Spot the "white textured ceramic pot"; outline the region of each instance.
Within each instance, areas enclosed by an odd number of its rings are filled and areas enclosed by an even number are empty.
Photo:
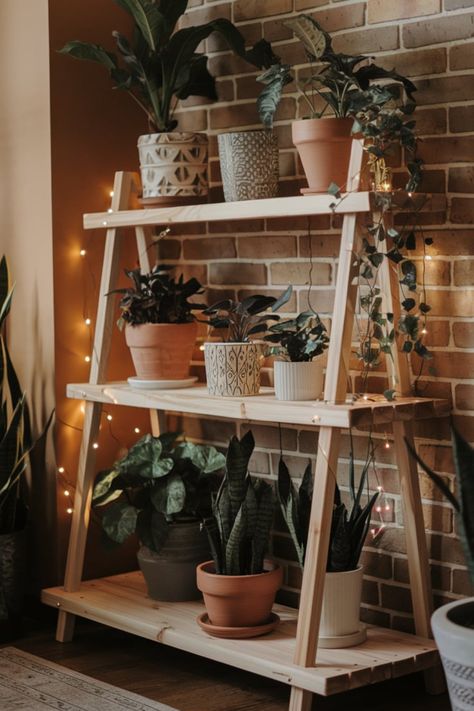
[[[210,342],[204,344],[205,363],[208,392],[213,395],[232,397],[258,395],[260,386],[261,347],[253,343],[216,343]]]
[[[156,199],[165,202],[203,198],[208,196],[208,138],[206,134],[189,132],[183,133],[178,132],[149,134],[140,136],[138,140],[138,146],[142,185],[142,196],[144,200]]]
[[[276,134],[269,130],[258,130],[243,132],[233,132],[218,135],[218,144],[224,195],[226,202],[276,197],[278,193],[279,167],[278,144]]]
[[[319,646],[326,648],[342,648],[356,645],[364,641],[366,637],[366,629],[360,622],[360,612],[363,577],[363,569],[360,565],[356,570],[326,573],[319,637]]]
[[[323,363],[318,359],[306,362],[274,361],[274,385],[276,398],[280,400],[293,401],[318,399],[321,395],[323,390]]]
[[[456,601],[443,606],[436,610],[431,619],[433,633],[440,652],[442,662],[446,676],[453,711],[472,711],[474,707],[474,597]]]

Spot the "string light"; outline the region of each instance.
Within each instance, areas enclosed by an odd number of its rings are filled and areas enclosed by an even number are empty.
[[[431,261],[432,260],[432,256],[431,255],[427,255],[423,258],[427,261]]]
[[[383,487],[380,485],[378,485],[377,488],[378,491],[381,492],[383,491]]]
[[[81,413],[84,414],[85,412],[85,406],[83,405],[81,405],[80,408]]]
[[[112,421],[113,417],[111,416],[113,415],[107,414],[106,418],[109,422]]]
[[[64,496],[69,497],[70,495],[70,494],[69,490],[64,490]]]
[[[112,198],[114,196],[114,192],[112,189],[109,193],[110,197]]]
[[[79,253],[81,257],[85,257],[87,253],[85,249],[83,248],[82,248]]]
[[[99,444],[96,442],[94,442],[92,446],[93,449],[97,449],[99,448]]]
[[[112,208],[108,208],[107,212],[110,214],[111,213],[113,213],[113,209]]]
[[[199,348],[200,351],[204,351],[205,349],[205,347],[203,343]]]
[[[424,328],[426,327],[422,328],[421,333],[422,335],[426,335],[428,332],[426,328]]]
[[[73,509],[71,508],[67,508],[66,510],[67,514],[71,515],[73,513]]]
[[[139,427],[135,427],[134,430],[135,433],[138,434],[140,433],[140,429]]]
[[[85,325],[90,326],[91,324],[91,319],[89,318],[85,318],[84,321]]]
[[[382,508],[381,506],[377,506],[375,510],[376,510],[377,513],[381,513],[382,512]]]
[[[385,507],[385,511],[388,512],[391,510],[390,505],[386,504]]]
[[[58,472],[62,474],[66,471],[65,470],[64,467],[60,466],[58,469]]]
[[[391,449],[390,448],[390,442],[386,439],[384,444],[384,448],[387,450]]]
[[[88,355],[87,354],[84,358],[84,360],[87,364],[88,363],[91,361],[91,357]]]

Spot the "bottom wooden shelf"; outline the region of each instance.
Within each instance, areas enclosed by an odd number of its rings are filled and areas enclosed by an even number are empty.
[[[85,618],[220,662],[322,695],[329,695],[428,668],[438,663],[438,653],[434,641],[394,631],[375,627],[368,628],[368,641],[361,645],[347,650],[318,650],[316,667],[307,669],[292,664],[295,641],[297,610],[277,605],[274,609],[280,615],[282,622],[274,632],[267,636],[251,640],[224,640],[211,637],[199,629],[195,619],[203,609],[202,603],[165,603],[153,601],[147,597],[143,578],[139,571],[102,579],[83,582],[78,592],[65,592],[62,586],[43,590],[42,599],[44,603]]]

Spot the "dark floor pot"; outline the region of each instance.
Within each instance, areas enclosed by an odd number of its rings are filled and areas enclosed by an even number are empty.
[[[26,529],[7,534],[0,535],[0,642],[6,642],[20,635],[25,590],[26,568]]]
[[[159,554],[142,545],[137,555],[139,565],[145,579],[149,596],[155,600],[177,602],[199,599],[201,595],[196,585],[196,566],[208,559],[210,554],[208,541],[206,533],[200,530],[200,522],[170,523],[168,537]]]

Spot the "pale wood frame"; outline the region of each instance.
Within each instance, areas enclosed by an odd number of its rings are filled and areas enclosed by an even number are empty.
[[[153,210],[130,211],[126,209],[132,189],[133,175],[119,172],[115,178],[112,212],[84,216],[85,228],[107,227],[107,233],[100,295],[107,293],[115,286],[121,242],[120,228],[134,225],[142,270],[149,270],[147,228],[153,224],[176,222],[205,221],[306,214],[328,214],[332,212],[331,199],[326,196],[288,198],[231,204],[194,206]],[[321,610],[341,425],[325,424],[320,429],[313,501],[293,664],[298,667],[309,668],[315,665],[320,615]],[[369,210],[369,193],[357,193],[362,157],[362,143],[353,141],[348,180],[348,192],[335,210],[344,215],[339,260],[335,303],[324,398],[329,405],[337,406],[345,402],[357,288],[355,278],[354,254],[358,248],[357,214]],[[393,421],[393,428],[403,496],[409,567],[416,628],[420,635],[430,636],[431,595],[426,545],[416,467],[407,455],[403,437],[412,438],[411,426],[404,421]],[[92,445],[98,433],[102,398],[83,391],[87,401],[64,589],[67,593],[76,591],[80,588],[90,508],[95,459]],[[113,318],[113,300],[100,298],[90,380],[90,387],[102,385],[109,353]],[[289,711],[309,711],[313,693],[301,688],[295,683],[292,687]],[[398,309],[398,282],[391,271],[383,274],[382,287],[386,299],[390,301],[392,312]],[[63,641],[72,639],[74,613],[60,610],[56,639]],[[403,396],[409,393],[408,370],[396,361],[396,374]],[[164,423],[163,403],[158,418],[155,409],[151,409],[152,429],[156,433]]]

